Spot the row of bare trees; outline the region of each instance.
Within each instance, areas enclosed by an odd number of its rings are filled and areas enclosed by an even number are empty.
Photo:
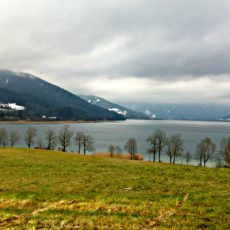
[[[158,162],[161,162],[161,156],[164,152],[165,149],[165,153],[168,155],[170,163],[175,163],[177,158],[182,155],[184,150],[183,146],[183,142],[182,138],[180,134],[174,134],[168,137],[167,136],[165,132],[161,130],[156,130],[153,134],[148,137],[146,141],[147,141],[150,147],[149,146],[148,153],[153,156],[153,162],[156,162],[157,155],[158,157]]]
[[[71,144],[72,140],[74,140],[76,144],[78,149],[78,153],[84,152],[82,153],[86,154],[87,151],[93,151],[94,149],[93,145],[94,143],[93,137],[82,132],[77,132],[74,136],[74,134],[70,129],[69,125],[65,125],[61,129],[57,135],[53,130],[49,129],[44,132],[44,136],[43,139],[39,138],[36,144],[37,131],[37,129],[30,127],[26,130],[26,132],[24,136],[24,140],[29,149],[30,148],[35,145],[36,145],[35,148],[41,148],[50,150],[53,149],[59,144],[62,147],[58,149],[60,149],[65,152],[67,149]],[[13,131],[9,132],[4,128],[0,128],[0,146],[4,147],[5,146],[10,146],[12,147],[18,143],[21,138],[18,132],[19,131]]]
[[[217,147],[210,137],[207,137],[201,140],[197,145],[195,154],[192,155],[190,151],[185,151],[183,144],[182,136],[179,134],[173,134],[168,137],[164,131],[160,130],[156,130],[153,134],[148,137],[146,141],[149,143],[150,148],[148,149],[148,153],[153,156],[153,162],[157,161],[156,160],[156,156],[158,156],[158,162],[161,162],[161,154],[166,153],[169,158],[170,163],[175,163],[177,158],[182,156],[186,160],[187,164],[192,160],[193,155],[194,155],[196,160],[199,160],[199,165],[205,167],[208,161],[212,159],[219,161],[224,160],[227,166],[230,166],[230,137],[224,138],[221,141],[219,151],[217,151]]]
[[[230,166],[230,136],[222,139],[218,151],[216,145],[209,136],[203,139],[197,144],[195,153],[191,154],[191,151],[185,151],[181,134],[173,134],[169,136],[162,130],[157,130],[145,140],[149,145],[148,152],[152,158],[152,162],[161,162],[162,154],[166,154],[169,158],[170,163],[175,163],[178,157],[183,157],[186,161],[187,165],[193,158],[199,161],[199,165],[205,167],[208,161],[215,158],[218,162],[224,161],[227,166]],[[94,151],[94,142],[93,137],[82,132],[73,133],[68,125],[64,125],[57,135],[53,130],[49,129],[44,132],[44,137],[37,140],[36,146],[37,148],[54,149],[59,143],[63,152],[71,145],[73,140],[76,144],[78,153],[84,153]],[[20,141],[20,135],[17,130],[8,132],[5,128],[0,128],[0,146],[14,146]],[[37,134],[37,129],[29,127],[24,136],[24,140],[28,147],[30,148],[35,145]],[[137,142],[135,138],[130,138],[125,144],[124,148],[129,154],[131,159],[135,159],[135,154],[137,154]],[[119,154],[123,151],[119,146],[110,145],[108,149],[112,157],[115,153]]]

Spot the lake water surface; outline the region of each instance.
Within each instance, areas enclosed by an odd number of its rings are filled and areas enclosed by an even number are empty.
[[[139,152],[145,155],[145,160],[149,160],[149,156],[147,152],[148,146],[146,141],[147,137],[158,129],[165,131],[169,135],[176,133],[182,134],[185,149],[194,153],[198,142],[209,135],[218,146],[220,141],[223,137],[230,135],[230,123],[224,122],[189,121],[174,121],[152,120],[125,120],[127,121],[106,122],[90,123],[70,124],[69,126],[73,132],[81,131],[91,135],[95,141],[95,147],[97,152],[102,151],[107,151],[109,144],[118,145],[122,148],[130,137],[136,138],[138,146],[138,152]],[[28,126],[38,129],[38,138],[44,136],[44,130],[51,129],[57,132],[64,126],[61,124],[0,124],[0,127],[4,127],[8,129],[8,131],[13,130],[18,130],[23,137]],[[71,151],[76,151],[77,148],[73,140],[71,145],[68,150]],[[26,147],[22,137],[17,146]],[[166,156],[162,158],[164,161],[168,161],[168,157]]]

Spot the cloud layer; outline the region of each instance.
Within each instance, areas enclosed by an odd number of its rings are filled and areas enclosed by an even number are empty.
[[[0,0],[1,8],[0,21],[1,25],[0,30],[1,41],[0,48],[0,68],[21,71],[26,71],[41,76],[45,79],[80,94],[96,94],[114,100],[122,101],[141,100],[146,100],[154,102],[214,102],[229,103],[230,69],[230,30],[230,2],[226,0],[217,1],[213,0],[195,0],[191,1],[177,0],[118,0],[114,1],[102,0],[70,0],[66,1],[60,0],[30,0]]]

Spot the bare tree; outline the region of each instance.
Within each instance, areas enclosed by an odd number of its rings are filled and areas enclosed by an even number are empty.
[[[77,133],[74,139],[75,139],[76,142],[78,147],[78,153],[81,153],[81,149],[83,144],[83,139],[84,133],[82,132],[77,132]]]
[[[57,143],[57,137],[54,131],[50,129],[49,128],[46,132],[45,130],[45,139],[47,147],[45,148],[49,149],[47,150],[54,149]]]
[[[18,132],[19,131],[11,131],[9,134],[9,138],[11,148],[12,147],[20,140],[20,136]]]
[[[212,158],[215,152],[216,148],[216,146],[211,139],[212,138],[207,137],[207,138],[201,140],[201,142],[197,145],[196,152],[196,156],[199,160],[200,162],[200,166],[202,166],[202,164],[205,168],[207,162]]]
[[[8,142],[9,138],[8,131],[4,128],[0,128],[0,146],[6,146]]]
[[[223,159],[227,165],[228,166],[230,166],[230,136],[226,138],[224,138],[222,139],[220,145],[220,153],[223,158]]]
[[[146,141],[150,144],[150,148],[148,149],[148,153],[151,154],[153,154],[153,162],[155,162],[156,158],[156,156],[158,144],[157,138],[155,133],[153,134],[152,135],[148,137]]]
[[[192,155],[190,151],[186,151],[184,155],[185,161],[186,159],[186,161],[187,166],[192,159]]]
[[[161,130],[156,130],[155,135],[157,140],[157,144],[158,158],[158,162],[161,162],[161,154],[167,142],[167,137],[165,132]]]
[[[166,144],[167,139],[166,134],[164,131],[157,129],[152,135],[148,137],[146,141],[150,144],[150,148],[148,149],[148,153],[151,154],[153,154],[153,162],[157,161],[156,160],[156,155],[158,152],[158,161],[161,162],[161,154]]]
[[[94,145],[93,147],[94,142],[93,137],[89,135],[85,135],[84,133],[82,142],[83,146],[83,150],[84,156],[88,150],[90,152],[95,150]]]
[[[203,158],[204,152],[203,154],[204,151],[202,146],[200,142],[198,145],[197,143],[196,152],[196,159],[200,160],[199,161],[199,166],[202,166],[203,164]]]
[[[64,125],[66,126],[63,126],[59,133],[58,137],[60,145],[62,146],[64,152],[65,150],[66,152],[66,148],[71,144],[71,139],[73,135],[73,133],[74,132],[70,131],[70,127],[68,125]]]
[[[37,129],[30,127],[29,127],[26,132],[24,139],[25,141],[28,146],[28,148],[31,148],[31,145],[35,144],[34,143],[34,138],[36,137],[37,133]]]
[[[135,138],[130,138],[127,142],[124,147],[125,150],[127,150],[130,156],[131,161],[132,160],[135,159],[135,155],[137,152],[137,143]]]
[[[113,157],[115,152],[116,148],[114,145],[110,145],[108,148],[109,154],[110,152],[110,157]]]
[[[174,134],[170,136],[167,141],[167,148],[166,152],[170,159],[170,163],[176,164],[175,163],[177,157],[182,155],[183,151],[183,142],[182,138],[180,134]]]

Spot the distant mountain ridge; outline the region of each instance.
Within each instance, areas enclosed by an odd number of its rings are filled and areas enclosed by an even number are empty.
[[[47,116],[57,117],[57,119],[85,120],[115,120],[119,119],[123,120],[125,117],[116,113],[88,103],[84,100],[77,96],[55,85],[49,83],[37,77],[30,74],[24,73],[17,73],[12,71],[4,70],[0,70],[0,102],[5,103],[14,102],[26,108],[21,114],[26,117],[30,117],[37,118]],[[14,116],[13,112],[11,115]]]
[[[79,95],[80,97],[89,103],[94,105],[99,106],[110,111],[113,111],[124,116],[129,119],[148,119],[148,116],[143,113],[135,111],[123,106],[116,104],[105,99],[97,96],[91,95]]]
[[[229,113],[230,115],[230,105],[220,104],[209,103],[209,104],[170,104],[148,103],[139,103],[135,102],[133,103],[123,103],[122,105],[128,107],[137,111],[142,112],[149,116],[150,118],[157,119],[181,120],[229,120],[230,118]]]
[[[210,104],[168,104],[146,103],[119,103],[120,105],[108,101],[102,98],[95,96],[81,96],[82,98],[67,91],[59,87],[30,74],[26,73],[18,73],[6,70],[0,70],[0,119],[10,116],[22,119],[32,118],[34,119],[47,118],[51,117],[60,120],[123,120],[127,118],[145,119],[148,118],[156,119],[189,120],[211,120],[230,121],[230,105],[208,103]],[[25,110],[15,111],[4,109],[6,103],[16,103],[16,105],[25,107]]]

